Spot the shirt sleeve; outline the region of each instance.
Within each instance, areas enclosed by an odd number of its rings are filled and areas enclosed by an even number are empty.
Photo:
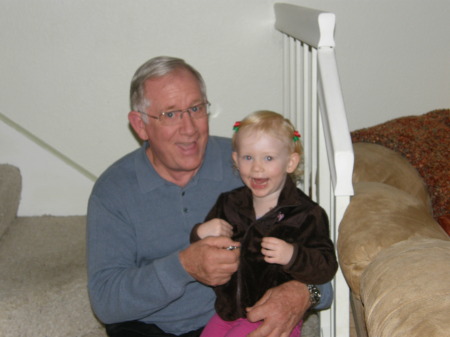
[[[113,201],[92,195],[89,202],[87,222],[88,278],[88,286],[91,303],[94,311],[101,321],[105,323],[113,323],[131,320],[138,320],[148,316],[180,298],[184,293],[188,285],[195,281],[183,268],[178,258],[179,250],[169,255],[137,265],[136,260],[136,241],[133,226],[127,223],[116,208],[117,204]]]
[[[316,305],[313,309],[317,311],[325,310],[330,308],[333,301],[333,289],[330,281],[327,283],[319,285],[316,285],[319,290],[321,294],[320,302]]]

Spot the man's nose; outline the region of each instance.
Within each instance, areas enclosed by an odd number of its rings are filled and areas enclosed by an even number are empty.
[[[195,132],[196,128],[196,127],[195,123],[193,119],[190,115],[189,110],[185,110],[181,113],[181,117],[180,115],[182,129],[186,132]]]

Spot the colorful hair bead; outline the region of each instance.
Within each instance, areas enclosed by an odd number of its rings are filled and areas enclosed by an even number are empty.
[[[240,121],[236,121],[233,126],[234,133],[235,132],[237,132],[239,128],[241,123]]]
[[[294,135],[293,138],[294,142],[298,141],[301,136],[299,132],[298,131],[294,131]]]

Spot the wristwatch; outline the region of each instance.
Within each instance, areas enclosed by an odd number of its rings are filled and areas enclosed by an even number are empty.
[[[321,297],[321,294],[319,290],[316,286],[311,284],[307,284],[307,287],[310,294],[310,298],[311,306],[310,308],[312,308],[317,305],[320,301]]]

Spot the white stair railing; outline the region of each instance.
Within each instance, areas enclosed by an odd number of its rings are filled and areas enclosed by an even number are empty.
[[[289,4],[275,3],[276,29],[283,33],[283,71],[284,83],[283,114],[291,119],[301,133],[304,147],[304,180],[300,187],[325,209],[330,219],[332,241],[337,244],[338,226],[353,194],[352,176],[354,157],[337,68],[334,49],[335,45],[334,38],[335,14]],[[340,268],[333,282],[335,297],[331,309],[322,311],[320,316],[322,337],[348,337],[350,317],[349,310],[349,290]]]

